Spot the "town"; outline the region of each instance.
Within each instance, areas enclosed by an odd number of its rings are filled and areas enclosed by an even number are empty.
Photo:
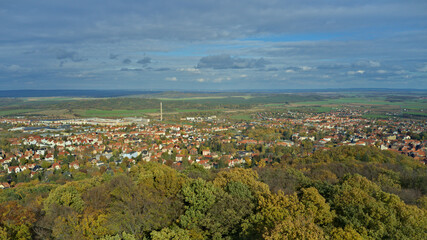
[[[35,178],[44,181],[61,179],[65,181],[87,175],[95,176],[106,172],[129,171],[131,167],[141,161],[162,163],[179,169],[186,166],[197,163],[208,169],[262,166],[285,160],[288,155],[301,158],[309,157],[316,151],[325,151],[338,146],[370,146],[386,151],[391,151],[412,157],[414,161],[426,163],[427,138],[425,121],[405,119],[366,119],[358,112],[351,109],[342,109],[326,113],[274,112],[255,112],[251,121],[239,121],[210,116],[205,118],[188,116],[175,123],[169,123],[141,118],[105,119],[98,118],[86,119],[59,119],[55,120],[16,118],[0,118],[1,130],[10,132],[10,137],[3,140],[0,151],[1,177],[0,188],[10,188]]]
[[[427,1],[115,1],[66,1],[1,1],[0,13],[0,239],[39,240],[94,240],[294,240],[427,239]]]

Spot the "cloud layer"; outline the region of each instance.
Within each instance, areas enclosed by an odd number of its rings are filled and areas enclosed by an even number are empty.
[[[402,1],[398,0],[347,1],[271,0],[238,0],[234,1],[222,0],[145,1],[129,0],[125,1],[99,0],[89,1],[20,0],[16,1],[4,1],[0,10],[0,85],[1,89],[47,89],[51,88],[94,89],[104,88],[109,89],[172,89],[249,89],[362,87],[427,88],[427,2],[423,0]]]
[[[256,59],[249,59],[234,57],[229,56],[231,55],[221,54],[223,55],[208,56],[201,58],[198,63],[197,68],[202,68],[225,69],[232,69],[255,68],[264,68],[266,64],[270,63],[262,58]]]

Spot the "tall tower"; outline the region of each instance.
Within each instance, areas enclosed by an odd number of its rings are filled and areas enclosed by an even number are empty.
[[[160,120],[161,122],[163,118],[162,115],[162,102],[160,102]]]

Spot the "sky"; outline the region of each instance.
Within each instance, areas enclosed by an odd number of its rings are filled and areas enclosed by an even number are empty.
[[[168,0],[0,0],[0,90],[37,89],[97,89],[214,91],[219,90],[316,89],[339,88],[376,88],[427,89],[427,0],[421,0]]]

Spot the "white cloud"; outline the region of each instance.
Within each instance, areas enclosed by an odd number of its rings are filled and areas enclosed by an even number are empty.
[[[207,80],[203,78],[200,78],[195,81],[200,82],[205,82]]]
[[[224,81],[230,81],[231,79],[231,77],[220,77],[213,80],[214,83],[220,83]]]
[[[381,63],[377,61],[369,61],[369,65],[372,67],[380,67],[381,65]]]
[[[165,80],[170,81],[177,81],[177,78],[175,77],[166,77]]]
[[[186,72],[197,73],[201,73],[199,69],[193,68],[181,68],[177,69],[177,71]]]
[[[257,68],[264,68],[267,64],[271,63],[263,58],[255,59],[257,58],[242,58],[233,56],[226,54],[221,54],[219,55],[213,55],[202,57],[197,65],[197,68],[201,68],[222,69],[234,69]]]
[[[355,71],[348,71],[347,74],[349,75],[353,75],[360,74],[361,75],[365,73],[365,71],[363,70],[359,70]]]
[[[300,69],[304,71],[309,71],[315,69],[313,67],[307,66],[301,66]]]

